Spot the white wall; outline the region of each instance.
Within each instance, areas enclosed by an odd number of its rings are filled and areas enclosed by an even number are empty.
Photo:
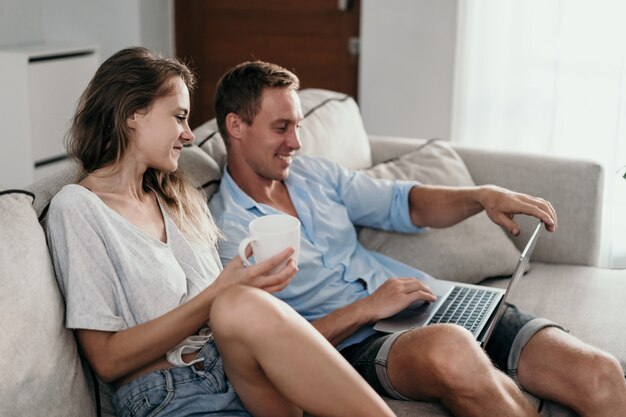
[[[0,47],[28,43],[38,42],[43,40],[43,29],[42,25],[43,7],[43,0],[0,0]]]
[[[118,50],[128,46],[137,45],[141,43],[139,26],[140,20],[138,1],[118,0],[96,1],[74,0],[48,0],[43,2],[43,15],[44,39],[48,42],[61,42],[95,44],[99,44],[101,56],[103,60]]]
[[[118,50],[128,46],[145,46],[169,56],[173,54],[172,0],[0,0],[0,47],[32,43],[42,43],[61,42],[75,44],[96,44],[100,46],[100,54],[102,61]]]
[[[366,129],[369,133],[399,136],[428,138],[435,137],[449,138],[451,130],[455,56],[457,0],[362,0],[359,102]]]
[[[142,45],[153,50],[158,51],[167,56],[174,56],[174,36],[173,13],[173,0],[139,0],[140,6],[140,33]]]

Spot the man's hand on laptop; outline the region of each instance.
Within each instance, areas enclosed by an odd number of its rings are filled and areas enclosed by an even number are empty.
[[[361,300],[362,306],[366,312],[370,315],[370,322],[375,322],[381,319],[387,318],[405,309],[412,303],[418,301],[434,302],[438,297],[431,291],[429,287],[422,282],[414,278],[390,278],[369,296]]]
[[[523,214],[533,216],[543,221],[547,230],[551,232],[555,231],[557,227],[557,219],[556,212],[551,203],[541,198],[515,192],[497,186],[489,185],[480,187],[479,200],[491,220],[516,236],[520,234],[520,227],[513,219],[515,214]]]

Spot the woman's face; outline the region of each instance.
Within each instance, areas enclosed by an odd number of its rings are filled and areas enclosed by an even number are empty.
[[[172,94],[157,99],[148,110],[134,113],[128,121],[132,131],[129,153],[132,158],[147,168],[152,168],[167,172],[172,172],[176,170],[183,145],[190,143],[194,140],[194,136],[188,124],[188,119],[190,108],[189,90],[181,78],[176,77],[171,80],[172,86]]]

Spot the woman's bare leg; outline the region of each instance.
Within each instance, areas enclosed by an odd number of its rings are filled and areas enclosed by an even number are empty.
[[[331,344],[308,323],[286,304],[267,293],[252,287],[234,286],[218,296],[211,309],[211,325],[215,339],[223,359],[227,376],[247,408],[255,417],[272,416],[302,416],[302,409],[316,416],[394,416],[393,412],[375,392],[342,357]]]

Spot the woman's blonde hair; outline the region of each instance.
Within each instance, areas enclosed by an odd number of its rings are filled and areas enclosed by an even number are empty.
[[[136,112],[148,110],[156,100],[174,93],[174,79],[181,78],[191,92],[195,86],[195,76],[186,65],[175,59],[165,58],[142,47],[134,47],[122,50],[108,58],[98,69],[80,99],[67,140],[68,155],[78,162],[86,175],[104,167],[115,167],[122,159],[128,150],[131,133],[127,120]],[[189,237],[212,246],[221,235],[209,212],[204,193],[194,187],[184,175],[178,172],[164,172],[150,167],[143,175],[143,191],[153,191],[168,208],[181,231]]]

